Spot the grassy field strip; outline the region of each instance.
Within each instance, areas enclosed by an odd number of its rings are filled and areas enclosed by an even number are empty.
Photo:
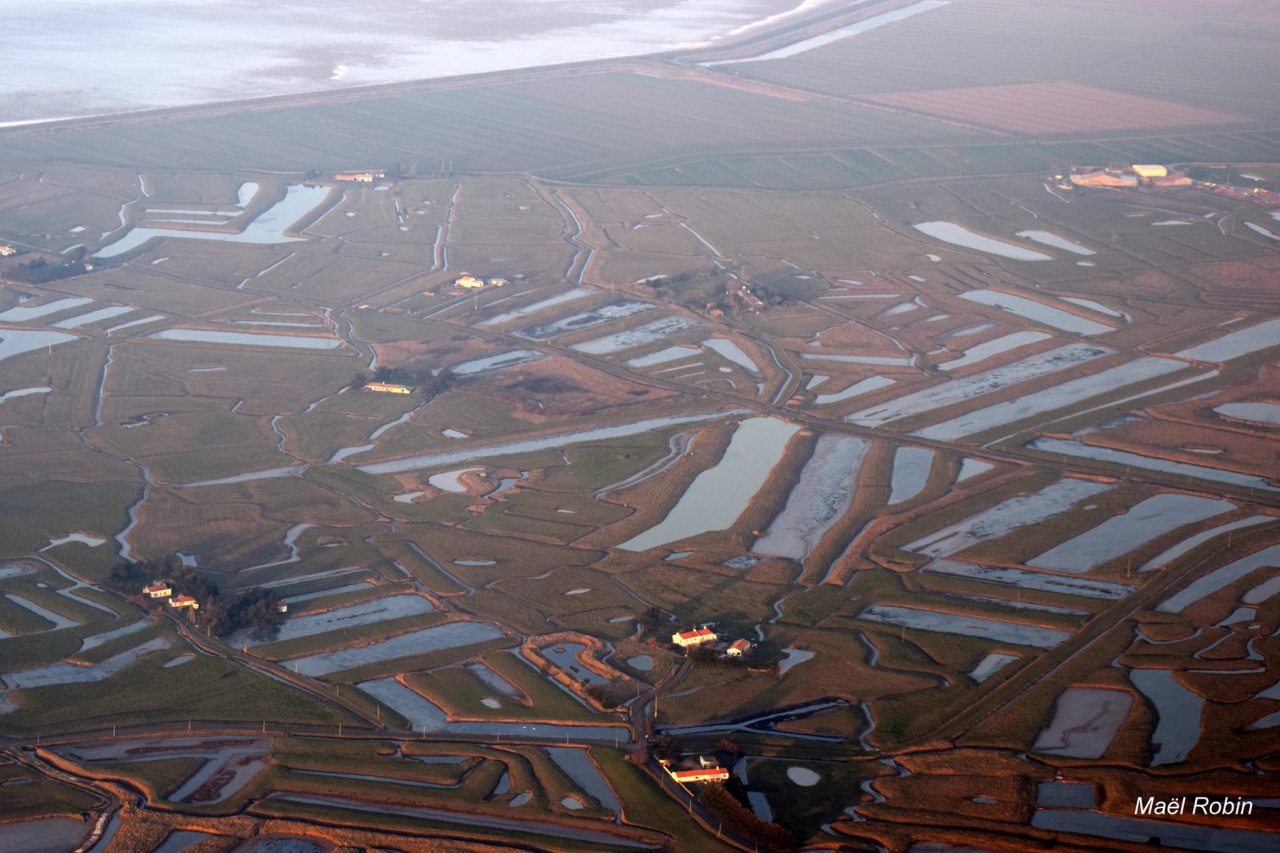
[[[1175,493],[1155,495],[1130,508],[1127,512],[1109,519],[1025,562],[1028,567],[1054,570],[1077,574],[1092,570],[1178,528],[1233,511],[1238,507],[1228,501]]]
[[[425,454],[384,462],[357,466],[358,470],[372,474],[398,473],[439,466],[470,462],[474,460],[527,453],[550,449],[560,449],[568,445],[633,436],[669,427],[731,417],[745,413],[744,409],[657,417],[628,423],[592,428],[549,436]]]
[[[1171,460],[1161,457],[1091,445],[1078,440],[1049,437],[1038,437],[1026,443],[1027,448],[1050,454],[1086,459],[1118,466],[1141,469],[1149,471],[1228,484],[1252,490],[1257,489],[1268,492],[1280,492],[1280,488],[1272,485],[1269,478]]]
[[[703,533],[729,528],[746,509],[751,499],[767,480],[799,426],[776,418],[752,418],[742,422],[736,430],[724,455],[714,467],[699,474],[662,522],[616,546],[619,550],[642,551]]]
[[[453,824],[514,833],[523,833],[582,841],[607,847],[619,847],[645,849],[658,849],[660,845],[602,831],[556,822],[504,818],[480,813],[416,807],[405,807],[366,803],[356,800],[296,794],[272,793],[265,799],[316,805],[334,809],[397,815],[438,823]]]
[[[1099,396],[1186,369],[1187,364],[1173,359],[1145,356],[1105,370],[1020,396],[1016,399],[995,404],[913,432],[915,436],[941,441],[952,441],[1085,402]]]
[[[1161,567],[1166,566],[1184,554],[1204,543],[1225,533],[1236,530],[1278,520],[1276,516],[1264,515],[1257,515],[1220,525],[1190,537],[1171,547],[1150,560],[1138,569],[1140,574]]]
[[[259,640],[254,638],[251,631],[245,631],[226,638],[227,644],[235,647],[259,645],[263,643],[289,640],[324,634],[334,630],[361,626],[430,612],[435,609],[433,604],[423,596],[411,594],[400,594],[370,600],[318,613],[290,618],[280,629],[276,637]]]
[[[989,566],[939,559],[928,564],[921,571],[966,578],[996,584],[1084,597],[1117,600],[1127,596],[1136,590],[1136,586],[1082,578],[1072,578],[1017,569]]]
[[[1272,545],[1223,566],[1196,580],[1174,595],[1157,605],[1155,609],[1161,613],[1181,614],[1186,608],[1264,566],[1275,566],[1280,558],[1280,545]]]
[[[788,496],[784,508],[773,520],[763,535],[755,540],[750,550],[757,553],[790,558],[803,563],[825,535],[848,510],[851,505],[867,444],[861,438],[823,433],[818,439],[812,455],[801,471],[800,480]]]
[[[996,642],[1035,646],[1041,648],[1053,648],[1069,638],[1069,633],[1027,624],[917,608],[875,604],[858,613],[859,619],[918,630],[990,639]]]
[[[1111,490],[1111,485],[1074,478],[1063,478],[1030,495],[1019,495],[975,515],[905,545],[904,550],[926,555],[935,560],[952,556],[977,543],[996,539],[1020,528],[1032,525],[1060,515],[1079,502]]]
[[[282,661],[280,665],[293,668],[298,673],[313,676],[321,676],[365,665],[428,652],[470,645],[503,636],[503,632],[494,626],[477,622],[452,622],[369,643],[359,647],[301,657]]]
[[[408,720],[412,731],[450,735],[492,737],[506,736],[542,740],[575,740],[626,741],[630,739],[630,732],[626,727],[614,725],[575,725],[552,723],[531,723],[492,721],[450,720],[440,707],[393,677],[388,677],[357,683],[357,687],[395,711]]]
[[[171,641],[165,637],[158,637],[111,657],[98,664],[89,667],[62,662],[34,669],[4,674],[3,679],[9,689],[22,689],[105,680],[147,654],[171,646]]]
[[[25,598],[11,593],[6,593],[5,598],[42,618],[54,624],[52,630],[59,630],[78,626],[83,623],[67,618]]]
[[[132,623],[108,632],[87,637],[82,640],[79,651],[83,652],[113,640],[145,629],[152,624],[149,619],[143,618]]]
[[[861,426],[878,427],[893,421],[937,410],[958,403],[978,398],[1020,383],[1072,368],[1085,362],[1111,354],[1113,350],[1102,346],[1079,343],[1074,343],[961,379],[955,379],[895,398],[882,404],[850,414],[844,420]]]

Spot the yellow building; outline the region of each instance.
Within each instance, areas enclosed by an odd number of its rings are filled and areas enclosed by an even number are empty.
[[[1114,175],[1102,170],[1092,172],[1081,174],[1073,174],[1069,177],[1072,183],[1079,186],[1092,187],[1127,188],[1137,188],[1139,179],[1134,175],[1121,174]]]
[[[716,641],[717,636],[714,632],[707,628],[703,627],[690,631],[673,633],[672,638],[673,644],[685,648],[701,645],[705,643],[712,643]]]
[[[683,784],[700,782],[705,783],[721,783],[729,780],[729,771],[721,766],[701,767],[696,769],[668,771],[669,775],[678,783]]]
[[[1168,170],[1166,166],[1155,164],[1134,164],[1131,168],[1136,175],[1143,178],[1147,178],[1168,177]]]
[[[412,393],[411,389],[406,386],[395,384],[376,382],[368,382],[364,387],[365,390],[377,392],[397,394],[402,394],[406,395]]]
[[[455,280],[455,285],[464,288],[483,288],[485,284],[484,280],[474,277],[467,273],[463,273],[459,278]]]

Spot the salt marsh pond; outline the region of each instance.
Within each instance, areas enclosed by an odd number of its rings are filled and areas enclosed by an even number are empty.
[[[932,632],[947,633],[973,637],[987,638],[998,642],[1047,648],[1053,648],[1070,637],[1066,632],[1025,624],[944,612],[889,605],[872,605],[859,614],[859,619]]]
[[[866,445],[864,441],[855,437],[825,434],[818,439],[813,454],[802,470],[800,481],[790,494],[784,508],[752,547],[754,552],[803,561],[822,538],[849,509]]]
[[[777,463],[791,438],[800,428],[796,425],[773,418],[754,418],[745,421],[739,426],[719,463],[698,476],[661,523],[618,545],[619,550],[642,551],[708,532],[727,529],[736,521]]]
[[[114,258],[136,249],[151,240],[157,238],[211,240],[223,242],[263,245],[270,245],[300,241],[306,238],[287,236],[285,232],[320,204],[331,190],[326,186],[293,185],[289,187],[285,198],[257,217],[240,232],[165,228],[134,227],[114,242],[97,251],[93,257],[104,259]]]
[[[1054,260],[1052,256],[1044,253],[974,232],[956,223],[943,221],[934,221],[914,224],[915,229],[933,238],[955,245],[1014,260],[1037,262]]]
[[[503,636],[501,629],[484,623],[459,621],[419,630],[353,648],[293,659],[283,662],[300,674],[320,676],[368,664],[429,652],[475,644]]]

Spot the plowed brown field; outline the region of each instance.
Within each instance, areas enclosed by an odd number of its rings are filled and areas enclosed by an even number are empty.
[[[912,111],[969,122],[1005,131],[1027,133],[1063,133],[1145,128],[1232,124],[1243,121],[1242,117],[1206,109],[1067,82],[975,87],[881,94],[867,97],[872,101]]]

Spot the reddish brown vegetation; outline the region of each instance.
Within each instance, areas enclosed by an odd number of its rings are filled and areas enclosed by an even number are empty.
[[[981,124],[1005,131],[1024,133],[1052,133],[1198,125],[1234,124],[1243,120],[1236,116],[1162,100],[1121,93],[1068,82],[1021,84],[878,94],[869,100],[905,109]]]

